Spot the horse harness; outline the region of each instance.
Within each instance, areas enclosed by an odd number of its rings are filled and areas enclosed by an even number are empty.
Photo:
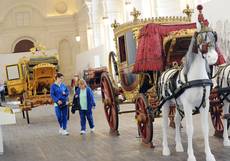
[[[170,73],[166,79],[165,79],[165,75],[163,75],[163,80],[167,80],[166,81],[165,83],[163,82],[162,84],[165,84],[166,88],[164,90],[166,97],[162,98],[159,107],[161,108],[165,102],[169,100],[174,98],[176,103],[176,107],[182,119],[183,119],[184,115],[184,114],[183,110],[180,109],[178,104],[177,102],[177,98],[187,89],[197,87],[203,87],[203,94],[201,102],[199,106],[200,107],[195,107],[195,112],[194,110],[193,114],[198,113],[201,107],[205,108],[206,106],[205,100],[206,94],[206,86],[212,86],[213,84],[211,79],[200,79],[196,80],[188,81],[187,76],[187,74],[183,74],[185,79],[185,81],[184,83],[181,79],[181,75],[182,69],[180,68],[176,69],[174,68],[175,70]],[[177,88],[176,89],[177,83],[178,82],[181,85]],[[177,77],[178,77],[178,81],[177,82]],[[169,69],[168,71],[170,71]]]
[[[230,102],[230,99],[228,97],[230,94],[230,70],[228,71],[227,76],[227,87],[223,87],[223,83],[226,70],[230,65],[229,63],[228,65],[227,65],[220,67],[220,68],[217,72],[217,73],[213,78],[217,77],[217,88],[216,86],[219,96],[222,96],[222,98],[220,98],[221,103],[223,103],[224,100],[228,100],[226,101]]]

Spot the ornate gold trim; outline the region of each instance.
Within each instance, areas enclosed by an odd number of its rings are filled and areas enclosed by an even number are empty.
[[[166,36],[163,40],[163,49],[165,53],[165,46],[168,41],[172,40],[172,45],[174,41],[175,42],[177,38],[188,37],[192,37],[194,34],[196,30],[197,29],[182,29],[182,30],[170,32],[167,37]],[[171,47],[173,47],[171,44],[170,47],[169,52],[171,49]]]
[[[117,23],[115,29],[114,27],[114,31],[115,37],[120,34],[124,33],[129,30],[131,30],[135,28],[139,30],[140,29],[145,25],[146,25],[150,23],[163,24],[176,24],[189,23],[191,22],[189,18],[188,17],[178,16],[180,17],[170,16],[171,17],[165,16],[167,17],[161,17],[140,19],[139,21],[128,22],[120,25],[120,24]]]
[[[41,63],[33,67],[33,70],[41,68],[48,67],[55,68],[55,65],[48,63]]]

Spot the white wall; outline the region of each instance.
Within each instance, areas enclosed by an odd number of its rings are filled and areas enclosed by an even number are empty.
[[[7,55],[1,56],[1,54],[9,53],[13,52],[15,44],[19,41],[23,39],[27,39],[41,43],[48,49],[57,49],[63,51],[62,55],[65,55],[66,61],[67,59],[70,65],[75,64],[75,55],[80,51],[78,46],[76,45],[75,36],[77,35],[78,23],[81,24],[78,20],[77,14],[79,10],[82,5],[82,0],[19,0],[1,0],[0,7],[0,57],[4,57]],[[66,79],[69,80],[72,78],[74,67],[68,67],[67,69],[65,64],[61,64],[60,68],[63,73],[66,73]],[[69,42],[68,45],[68,50],[62,50],[63,46],[59,46],[64,40]],[[82,43],[83,41],[83,36],[82,37]],[[87,17],[86,15],[83,16]]]
[[[218,34],[218,43],[229,63],[230,57],[230,16],[229,11],[230,1],[228,0],[211,0],[206,3],[203,4],[204,8],[204,15],[208,20],[210,23],[212,27]]]
[[[0,57],[0,80],[2,80],[6,81],[6,77],[5,66],[8,65],[13,64],[17,64],[22,57],[26,57],[28,58],[32,56],[34,56],[29,52],[25,52],[21,53],[11,53],[1,54]],[[50,49],[52,50],[48,50],[47,49],[46,54],[49,56],[57,54],[57,50],[55,49]]]

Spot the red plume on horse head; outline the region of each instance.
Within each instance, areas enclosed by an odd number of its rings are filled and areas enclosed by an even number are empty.
[[[209,23],[207,19],[204,19],[203,12],[202,14],[203,6],[202,5],[198,5],[197,8],[197,9],[199,12],[198,16],[198,20],[201,25],[201,30],[204,30],[205,27],[208,27]]]
[[[211,28],[207,26],[209,26],[209,24],[208,20],[204,18],[203,13],[202,14],[203,6],[201,5],[199,5],[198,4],[197,9],[199,12],[198,16],[198,20],[201,26],[200,32],[207,32],[209,31],[213,32]],[[218,54],[218,59],[216,65],[220,65],[226,63],[225,59],[222,53],[218,47],[217,45],[216,47],[216,51]],[[205,50],[207,51],[207,46],[204,46],[204,48],[206,48]],[[217,34],[216,36],[216,42],[217,40]],[[197,40],[199,41],[199,37]],[[217,33],[215,32],[214,32],[215,34]]]

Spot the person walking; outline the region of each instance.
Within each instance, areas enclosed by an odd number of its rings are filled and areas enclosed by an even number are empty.
[[[73,79],[71,81],[71,88],[73,91],[73,93],[74,95],[78,87],[79,75],[75,74]]]
[[[68,102],[69,91],[67,87],[63,82],[64,76],[62,73],[57,73],[56,77],[56,81],[51,85],[50,92],[52,99],[54,103],[54,106],[57,119],[60,127],[59,132],[60,134],[64,135],[68,135],[69,133],[67,130],[68,111],[67,100]]]
[[[2,80],[0,83],[0,92],[1,98],[1,102],[5,102],[5,91],[4,82]]]
[[[78,83],[79,83],[79,88],[76,89],[76,92],[75,97],[79,97],[80,107],[79,113],[80,117],[81,129],[80,133],[81,135],[86,133],[86,117],[87,119],[92,133],[93,131],[94,133],[95,127],[93,118],[93,114],[92,109],[95,109],[95,105],[96,107],[94,96],[92,91],[87,85],[84,79],[80,79]]]

